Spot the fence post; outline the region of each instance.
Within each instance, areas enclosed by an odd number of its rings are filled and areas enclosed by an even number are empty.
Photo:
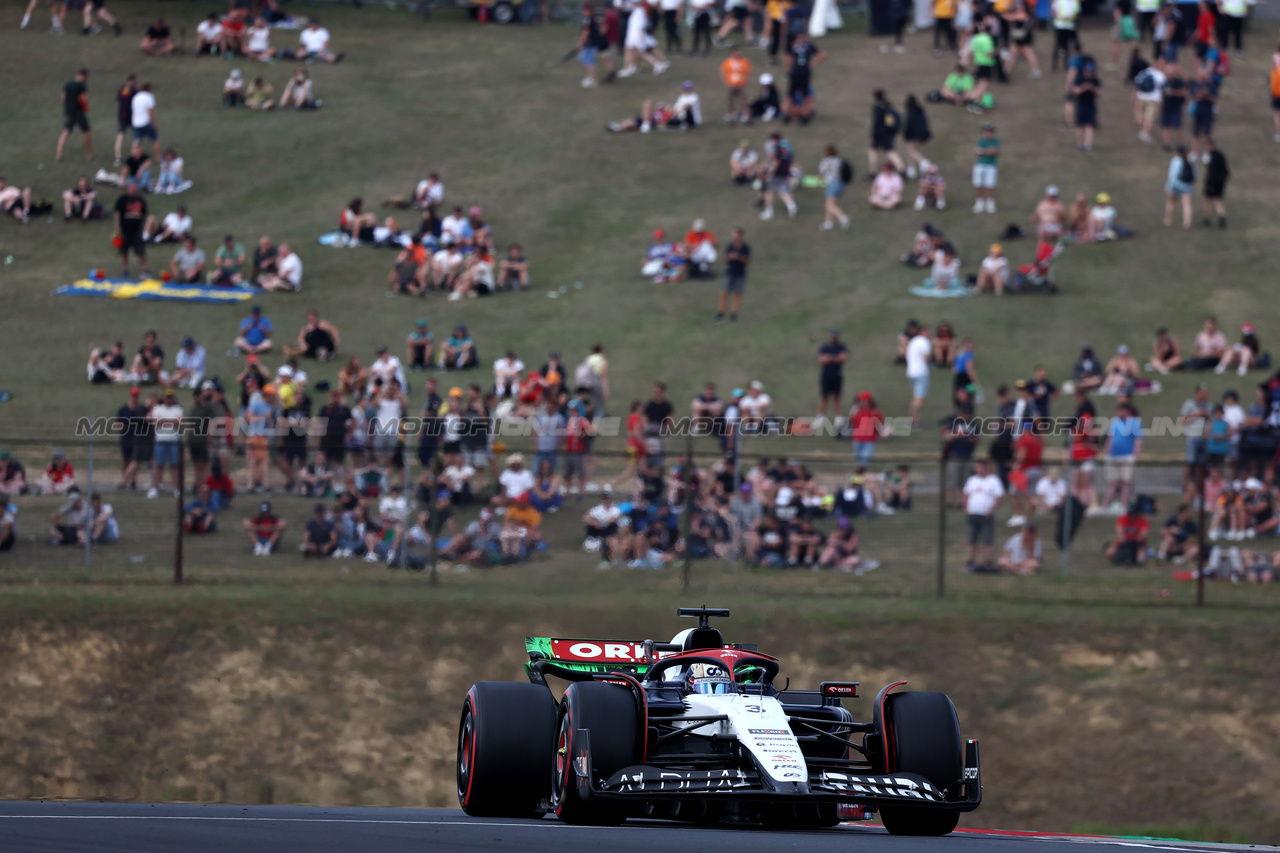
[[[181,436],[177,443],[178,457],[176,469],[177,494],[176,505],[177,521],[175,547],[174,570],[174,584],[179,585],[183,583],[183,550],[184,542],[183,509],[185,482],[185,442]]]
[[[945,565],[947,498],[946,492],[947,480],[947,449],[944,443],[940,457],[939,502],[939,518],[938,527],[936,596],[939,600],[945,597]]]
[[[686,437],[686,450],[684,472],[683,471],[686,489],[685,502],[685,508],[683,524],[684,557],[682,571],[682,584],[683,592],[688,593],[691,582],[691,558],[689,550],[689,538],[691,534],[694,489],[693,484],[693,477],[695,469],[692,433],[688,433]]]
[[[1072,539],[1072,531],[1071,527],[1074,514],[1074,506],[1077,499],[1074,490],[1074,481],[1075,473],[1071,459],[1068,457],[1065,468],[1066,476],[1065,480],[1066,490],[1061,504],[1062,520],[1060,533],[1062,538],[1061,557],[1061,577],[1067,578],[1069,574],[1070,554]]]
[[[416,521],[414,493],[410,491],[410,474],[412,453],[407,440],[402,443],[402,492],[406,500],[407,511],[401,533],[398,557],[400,571],[405,571],[407,567],[407,557],[408,535],[414,521]]]
[[[430,530],[428,548],[429,570],[429,584],[432,588],[438,585],[437,557],[437,545],[440,522],[435,508],[440,496],[440,479],[443,468],[438,453],[432,460],[431,465],[432,475],[431,484],[427,491],[429,499],[428,506],[428,526]]]
[[[94,433],[90,429],[88,440],[88,450],[86,492],[92,506],[94,463]],[[85,531],[85,543],[84,564],[86,571],[91,567],[92,532],[94,520],[91,516]]]
[[[1206,508],[1204,498],[1205,470],[1205,462],[1199,462],[1196,468],[1196,488],[1199,504],[1197,529],[1198,539],[1197,568],[1197,607],[1203,607],[1205,602],[1205,592],[1204,575],[1206,563]]]

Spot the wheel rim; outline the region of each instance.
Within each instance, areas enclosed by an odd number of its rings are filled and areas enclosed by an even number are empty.
[[[569,778],[571,770],[571,761],[570,722],[567,713],[562,719],[557,736],[554,771],[552,783],[552,807],[558,814],[563,804],[570,783]]]
[[[468,706],[464,712],[459,734],[457,769],[457,782],[459,801],[465,807],[470,789],[473,755],[474,757],[474,723],[471,711]]]

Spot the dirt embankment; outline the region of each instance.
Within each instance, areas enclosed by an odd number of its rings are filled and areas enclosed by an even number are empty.
[[[452,806],[456,717],[463,692],[472,680],[519,678],[523,634],[557,629],[551,624],[529,624],[518,614],[459,615],[456,611],[406,608],[372,617],[324,617],[279,624],[255,612],[151,614],[144,622],[80,617],[71,624],[36,619],[0,631],[0,797]],[[982,739],[987,802],[964,824],[1064,831],[1081,824],[1225,825],[1258,842],[1280,843],[1280,633],[1260,627],[1192,629],[947,620],[833,626],[798,621],[746,630],[766,649],[778,651],[794,686],[811,686],[824,677],[860,679],[869,695],[888,679],[907,678],[913,687],[946,690],[957,702],[965,735]],[[644,621],[632,614],[599,623],[579,614],[573,629],[641,638]]]

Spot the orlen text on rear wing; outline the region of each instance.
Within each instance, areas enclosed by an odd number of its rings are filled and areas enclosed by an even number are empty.
[[[680,645],[645,641],[526,637],[526,650],[530,659],[524,666],[527,675],[532,683],[545,685],[545,675],[552,675],[572,681],[591,680],[596,673],[620,672],[642,676],[653,662],[680,652]]]

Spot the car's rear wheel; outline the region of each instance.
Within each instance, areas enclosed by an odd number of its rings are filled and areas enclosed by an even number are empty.
[[[482,682],[471,686],[462,710],[459,729],[457,760],[457,786],[460,805],[469,816],[521,817],[536,814],[542,801],[550,796],[545,767],[552,759],[556,725],[556,703],[549,690],[543,686],[510,682]]]
[[[963,783],[962,743],[956,711],[949,697],[941,693],[920,691],[892,694],[886,698],[884,717],[884,744],[888,752],[887,765],[894,772],[912,773],[923,777],[950,797],[957,796]],[[946,835],[956,827],[959,816],[958,812],[900,806],[884,806],[879,811],[886,830],[895,835],[928,836]]]
[[[634,695],[626,688],[601,682],[580,682],[571,685],[566,691],[561,706],[554,753],[551,804],[556,815],[566,823],[584,825],[615,825],[627,819],[626,807],[617,804],[586,801],[579,797],[574,761],[577,756],[575,741],[576,730],[588,730],[592,766],[597,778],[607,779],[621,769],[639,763],[639,734],[641,723]]]
[[[498,2],[493,4],[491,11],[491,20],[496,23],[501,24],[507,24],[511,23],[515,16],[514,6],[508,2]]]

